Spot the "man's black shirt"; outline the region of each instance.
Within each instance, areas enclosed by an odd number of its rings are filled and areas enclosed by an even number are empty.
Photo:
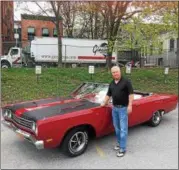
[[[113,104],[114,105],[122,105],[127,106],[129,102],[129,95],[132,94],[133,94],[133,88],[131,82],[127,79],[123,77],[121,77],[121,78],[117,84],[116,85],[115,80],[112,81],[109,86],[107,94],[108,96],[112,96]]]

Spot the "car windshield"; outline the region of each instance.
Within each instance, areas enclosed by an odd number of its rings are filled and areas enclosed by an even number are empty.
[[[83,84],[78,90],[73,93],[73,97],[77,99],[86,99],[92,102],[99,103],[101,103],[104,99],[108,89],[108,84],[86,83],[87,84]]]

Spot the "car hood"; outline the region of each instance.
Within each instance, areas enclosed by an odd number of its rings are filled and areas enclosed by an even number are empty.
[[[65,114],[73,112],[91,108],[99,106],[99,104],[93,103],[87,100],[83,99],[63,98],[51,98],[49,99],[42,99],[42,100],[26,102],[12,105],[8,106],[4,108],[12,110],[12,112],[21,117],[27,119],[35,121],[48,118],[49,117]]]

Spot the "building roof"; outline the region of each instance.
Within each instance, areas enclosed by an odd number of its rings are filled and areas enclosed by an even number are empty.
[[[14,20],[14,24],[15,23],[20,25],[21,23],[22,22],[18,20]]]
[[[54,17],[40,15],[33,15],[25,14],[21,14],[21,19],[33,20],[37,20],[50,21],[54,21],[57,19]],[[60,15],[60,20],[62,20],[62,18]]]

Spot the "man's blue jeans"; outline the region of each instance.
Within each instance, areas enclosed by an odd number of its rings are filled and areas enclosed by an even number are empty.
[[[127,142],[128,130],[128,118],[127,107],[123,107],[119,108],[117,107],[113,107],[112,112],[113,126],[114,124],[115,131],[117,138],[117,140],[120,146],[120,150],[121,149],[124,151],[126,151]]]

